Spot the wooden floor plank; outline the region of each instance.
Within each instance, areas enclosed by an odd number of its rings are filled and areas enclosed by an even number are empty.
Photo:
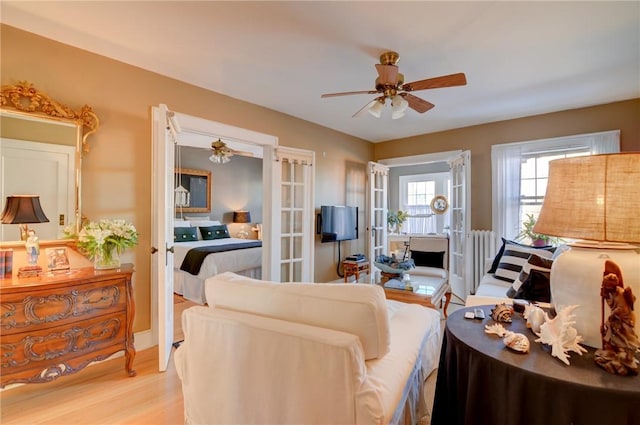
[[[137,353],[134,364],[138,376],[131,378],[124,371],[124,358],[120,357],[92,366],[74,375],[60,378],[52,382],[43,384],[32,384],[6,389],[0,393],[0,423],[7,425],[47,424],[58,425],[140,424],[167,425],[184,423],[181,385],[172,360],[167,371],[163,373],[158,372],[158,362],[157,347]]]

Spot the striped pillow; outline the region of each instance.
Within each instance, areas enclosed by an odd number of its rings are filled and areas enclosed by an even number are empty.
[[[540,257],[538,254],[531,254],[528,260],[522,269],[518,277],[507,291],[507,297],[514,298],[519,289],[529,276],[531,270],[536,270],[550,274],[552,263],[553,265],[553,260]]]
[[[498,279],[512,283],[518,278],[522,269],[527,262],[531,254],[535,254],[543,258],[548,259],[552,258],[553,252],[547,249],[542,249],[534,247],[529,247],[513,244],[508,241],[505,245],[505,249],[494,275]]]

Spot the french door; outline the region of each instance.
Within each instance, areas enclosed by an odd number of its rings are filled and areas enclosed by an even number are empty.
[[[450,219],[451,225],[450,235],[449,282],[453,294],[464,301],[470,290],[466,280],[467,271],[464,263],[472,253],[466,252],[466,237],[470,230],[470,208],[471,204],[470,177],[471,164],[470,159],[470,151],[463,151],[456,157],[449,160],[451,179]]]
[[[388,246],[387,241],[387,221],[388,199],[388,179],[389,167],[380,163],[372,162],[368,162],[368,176],[367,181],[368,185],[367,198],[367,249],[369,260],[369,270],[374,270],[374,265],[373,263],[378,256],[387,253]]]
[[[315,152],[279,146],[269,150],[263,165],[264,180],[271,181],[270,189],[272,194],[265,193],[264,200],[272,211],[270,225],[264,228],[264,236],[269,245],[268,249],[263,250],[263,254],[266,258],[263,271],[270,280],[285,282],[312,282],[314,277],[314,232],[313,228],[314,218],[314,170]]]

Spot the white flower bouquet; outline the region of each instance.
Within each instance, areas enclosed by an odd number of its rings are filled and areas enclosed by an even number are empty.
[[[126,248],[137,245],[138,239],[138,234],[135,227],[124,220],[118,219],[109,220],[105,219],[96,222],[90,222],[84,225],[78,234],[76,233],[75,226],[67,226],[64,231],[66,237],[76,239],[76,244],[79,250],[85,255],[96,262],[96,268],[100,268],[98,264],[111,265],[117,267],[119,266],[119,255],[123,253]],[[116,255],[117,257],[117,264],[114,263]]]

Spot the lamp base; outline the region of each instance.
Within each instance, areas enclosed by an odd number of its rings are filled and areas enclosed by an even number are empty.
[[[39,276],[42,272],[42,268],[40,266],[36,265],[28,265],[30,266],[26,266],[19,268],[17,277],[20,278],[35,277]]]
[[[244,230],[239,230],[241,231],[237,232],[236,236],[241,239],[247,239],[248,237],[248,232],[247,232]]]
[[[550,287],[551,291],[551,302],[556,311],[570,305],[578,305],[575,311],[575,328],[580,336],[585,339],[581,344],[596,348],[602,348],[602,339],[600,328],[602,318],[601,297],[601,289],[606,259],[612,260],[620,266],[622,273],[625,287],[631,287],[634,294],[640,294],[640,256],[633,245],[623,246],[619,244],[614,247],[605,247],[596,244],[586,248],[584,243],[571,244],[570,249],[560,254],[553,264],[551,271]],[[636,321],[635,326],[636,335],[640,333],[640,321]],[[609,314],[606,310],[605,316]]]

